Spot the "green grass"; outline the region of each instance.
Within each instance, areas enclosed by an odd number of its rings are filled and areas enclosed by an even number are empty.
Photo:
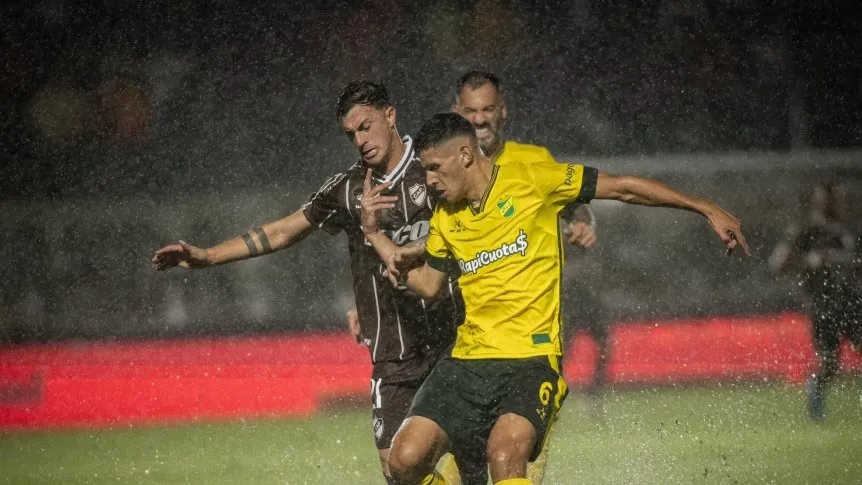
[[[566,403],[553,438],[545,484],[830,484],[862,483],[862,379],[846,379],[833,385],[828,402],[829,420],[823,425],[810,424],[805,414],[802,388],[777,384],[741,384],[719,386],[616,390],[605,395],[602,421],[585,412],[580,396],[575,392]],[[164,427],[52,432],[19,432],[0,434],[0,484],[21,484],[382,484],[370,430],[369,412],[363,411],[331,411],[309,420],[256,420],[228,423],[202,423]]]

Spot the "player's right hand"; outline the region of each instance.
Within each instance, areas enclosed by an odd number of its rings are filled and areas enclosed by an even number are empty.
[[[179,241],[179,243],[168,245],[156,251],[151,261],[154,266],[160,271],[172,268],[178,266],[188,269],[194,269],[204,267],[208,265],[207,250],[193,246],[183,241]]]
[[[725,245],[728,256],[735,250],[737,246],[741,247],[745,255],[750,256],[751,252],[741,230],[741,222],[735,217],[726,211],[714,204],[710,203],[711,209],[705,214],[710,225],[720,238]]]
[[[379,229],[378,220],[378,214],[382,209],[393,208],[398,199],[398,196],[384,196],[380,193],[392,186],[388,182],[372,187],[372,169],[369,168],[365,178],[361,203],[360,218],[361,228],[364,234],[368,235],[376,233]]]

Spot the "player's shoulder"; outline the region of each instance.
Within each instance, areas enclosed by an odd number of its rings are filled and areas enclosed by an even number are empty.
[[[547,172],[553,172],[560,164],[552,158],[534,157],[520,157],[513,158],[501,164],[497,163],[497,179],[519,179],[525,181],[533,180],[535,175]]]
[[[526,144],[513,141],[506,141],[503,151],[498,160],[498,164],[503,165],[518,162],[526,164],[545,162],[555,162],[555,159],[547,148],[539,145]]]
[[[357,179],[364,180],[365,173],[364,166],[360,160],[342,170],[334,173],[329,176],[323,181],[314,195],[317,196],[323,196],[333,194],[339,194],[344,192],[345,186],[349,184],[355,186]]]

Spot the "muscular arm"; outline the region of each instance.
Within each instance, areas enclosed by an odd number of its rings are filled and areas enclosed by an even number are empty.
[[[287,248],[300,241],[316,229],[307,219],[301,209],[277,221],[265,224],[245,234],[223,242],[207,249],[207,260],[210,265],[216,265],[259,256]]]
[[[632,204],[652,206],[678,208],[698,213],[704,215],[716,207],[712,202],[703,199],[679,192],[658,181],[634,176],[617,176],[600,172],[597,180],[595,199],[612,199]]]
[[[193,246],[183,241],[163,247],[155,253],[151,263],[159,270],[163,270],[178,266],[188,269],[194,269],[223,264],[246,259],[266,254],[289,247],[309,235],[315,228],[307,219],[301,209],[282,219],[264,225],[238,237],[225,241],[209,248],[201,248]]]
[[[400,249],[394,242],[381,232],[377,231],[365,234],[366,238],[371,244],[380,257],[382,261],[386,262],[390,259],[392,255]],[[424,241],[422,246],[424,252]]]
[[[595,198],[617,200],[628,203],[649,206],[677,208],[697,213],[703,215],[727,247],[729,252],[733,250],[738,242],[742,247],[746,255],[751,255],[741,231],[739,221],[733,216],[711,201],[677,191],[658,181],[634,176],[616,176],[599,172],[596,186]]]
[[[426,261],[422,266],[414,268],[408,271],[405,278],[402,281],[405,285],[423,299],[434,299],[440,292],[448,277],[448,273],[435,269]]]

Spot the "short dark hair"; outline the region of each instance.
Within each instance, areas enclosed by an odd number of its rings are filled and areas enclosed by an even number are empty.
[[[472,89],[476,89],[487,83],[491,83],[501,94],[502,92],[501,84],[498,77],[492,73],[486,71],[472,70],[463,74],[458,80],[456,87],[456,101],[458,101],[462,89],[466,86],[470,87]]]
[[[414,141],[414,149],[417,154],[430,148],[434,148],[447,141],[458,136],[465,135],[475,142],[476,138],[475,130],[469,121],[456,113],[447,112],[436,114],[424,122],[418,132]]]
[[[386,88],[383,84],[379,84],[366,80],[350,82],[342,90],[338,98],[336,105],[336,118],[339,122],[354,106],[359,105],[370,106],[377,109],[382,109],[392,105],[391,104]]]

